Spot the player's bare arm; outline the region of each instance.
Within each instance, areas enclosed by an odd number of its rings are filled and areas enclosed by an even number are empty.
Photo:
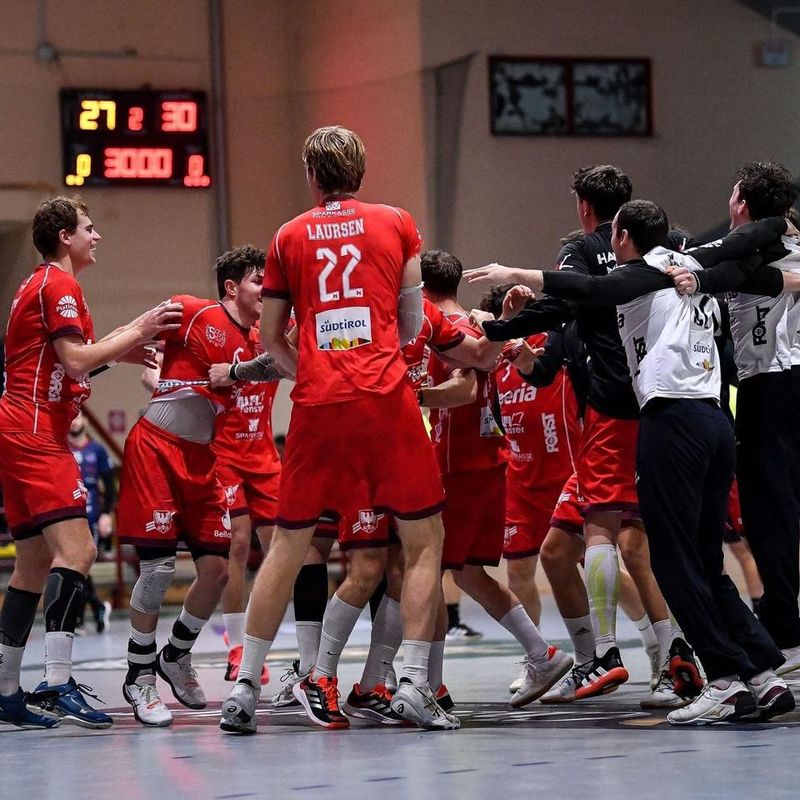
[[[502,352],[503,357],[510,361],[522,376],[528,376],[533,372],[537,359],[546,351],[541,347],[532,347],[523,338],[505,343]]]
[[[498,285],[512,283],[528,287],[534,291],[542,291],[542,270],[509,267],[497,263],[493,263],[483,267],[467,270],[463,273],[468,283],[486,283]]]
[[[53,344],[60,362],[69,376],[74,379],[78,379],[93,370],[119,359],[136,346],[151,342],[166,331],[176,330],[180,327],[182,312],[182,305],[178,303],[163,303],[139,316],[128,329],[111,338],[89,344],[84,342],[80,336],[75,335],[65,336],[55,340]]]
[[[266,351],[272,355],[282,374],[289,378],[294,379],[296,375],[297,363],[297,349],[290,342],[285,333],[289,321],[291,309],[291,303],[287,300],[276,298],[264,297],[260,321],[260,332],[262,345]]]
[[[477,394],[477,377],[474,370],[470,369],[463,370],[459,368],[454,370],[448,380],[434,387],[423,387],[418,392],[418,398],[421,406],[432,408],[452,408],[469,404],[475,401]]]

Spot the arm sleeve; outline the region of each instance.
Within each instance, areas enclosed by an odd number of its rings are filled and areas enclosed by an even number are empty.
[[[51,341],[64,336],[75,335],[80,336],[85,342],[87,335],[83,322],[85,302],[79,285],[73,276],[67,274],[56,268],[51,268],[47,278],[41,289],[41,297],[43,320]]]
[[[423,307],[422,284],[414,287],[401,288],[398,300],[398,328],[401,348],[414,339],[419,333],[422,327],[423,319]]]
[[[786,219],[781,217],[771,217],[741,226],[721,240],[692,250],[688,252],[700,265],[706,268],[722,262],[743,259],[753,255],[759,251],[773,246],[779,242],[781,237],[786,232]]]
[[[483,324],[484,333],[489,341],[504,341],[516,338],[523,338],[535,333],[545,332],[571,320],[573,316],[572,310],[568,304],[562,300],[556,298],[548,297],[537,301],[526,308],[510,320],[503,320],[489,321]]]
[[[730,291],[744,291],[748,293],[776,297],[783,292],[783,278],[780,269],[762,266],[762,258],[757,255],[742,261],[723,261],[710,268],[699,271],[695,273],[699,291],[710,294],[718,294]]]
[[[620,305],[631,301],[643,295],[673,286],[672,280],[661,271],[644,264],[624,265],[603,276],[584,275],[564,270],[544,272],[543,290],[547,293],[555,295],[563,299],[585,304],[598,305]]]

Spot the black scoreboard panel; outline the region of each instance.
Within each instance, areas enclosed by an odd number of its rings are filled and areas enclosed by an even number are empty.
[[[205,93],[192,91],[62,89],[60,93],[64,183],[69,187],[156,186],[205,188],[210,186],[208,138],[208,107]]]

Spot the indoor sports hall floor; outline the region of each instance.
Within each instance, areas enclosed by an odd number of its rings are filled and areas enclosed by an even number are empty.
[[[507,686],[518,671],[519,650],[506,632],[465,599],[461,617],[486,634],[480,643],[449,646],[444,673],[464,726],[459,732],[424,733],[413,729],[378,729],[355,722],[349,731],[329,732],[313,726],[302,713],[272,711],[263,703],[256,737],[223,736],[217,728],[219,705],[230,685],[223,681],[225,657],[217,616],[201,635],[195,650],[195,663],[210,701],[208,710],[193,713],[174,702],[167,687],[158,681],[176,719],[171,729],[146,729],[137,724],[121,695],[127,627],[125,619],[115,616],[106,635],[81,637],[75,642],[76,679],[94,688],[117,721],[111,730],[92,732],[70,725],[51,731],[23,731],[0,725],[1,798],[56,796],[62,798],[140,800],[157,797],[199,800],[232,800],[236,798],[411,798],[618,797],[624,800],[639,798],[798,798],[795,763],[800,742],[800,711],[768,724],[719,725],[704,729],[671,729],[662,715],[641,712],[637,703],[645,692],[649,666],[632,624],[621,618],[618,631],[624,661],[632,675],[630,683],[600,700],[556,707],[535,703],[519,711],[509,710]],[[344,694],[359,676],[369,632],[369,623],[363,617],[343,658],[339,681]],[[263,696],[276,692],[282,674],[294,656],[293,623],[285,623],[269,661],[272,679]],[[41,628],[35,629],[23,674],[25,688],[31,689],[40,679],[42,659]],[[565,645],[566,634],[549,595],[544,598],[543,631],[550,640]],[[159,628],[159,642],[165,641],[168,623]]]

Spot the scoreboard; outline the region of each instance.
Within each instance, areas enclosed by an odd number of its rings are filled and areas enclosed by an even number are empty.
[[[154,186],[205,188],[210,187],[208,136],[208,109],[205,92],[143,90],[135,91],[62,89],[60,93],[64,184],[71,187]]]

